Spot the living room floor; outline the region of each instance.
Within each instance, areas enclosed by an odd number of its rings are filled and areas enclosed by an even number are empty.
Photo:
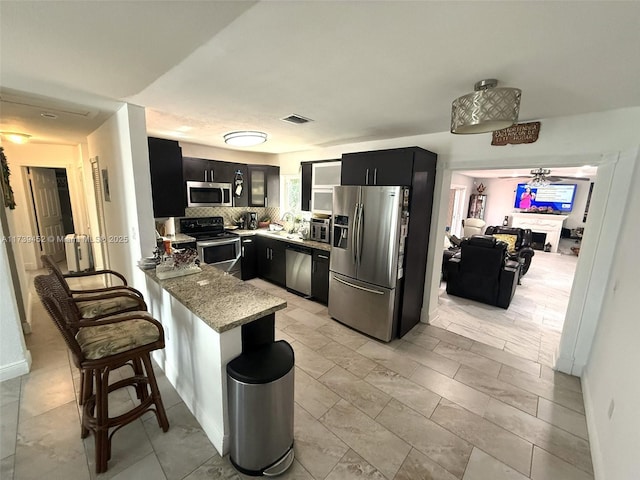
[[[552,371],[545,363],[532,358],[526,341],[512,353],[506,349],[507,342],[520,345],[510,337],[495,347],[438,327],[419,324],[403,338],[384,345],[329,319],[326,308],[258,279],[252,283],[286,299],[289,306],[276,315],[276,336],[290,342],[295,349],[295,462],[281,479],[343,479],[360,478],[414,480],[418,478],[480,480],[578,480],[594,478],[579,379]],[[95,478],[93,437],[81,440],[77,402],[78,372],[69,359],[65,344],[35,297],[33,333],[25,337],[33,359],[32,371],[24,376],[1,383],[0,477],[4,480],[55,478],[70,480]],[[236,473],[226,456],[221,458],[160,369],[156,370],[171,429],[163,434],[152,413],[115,433],[109,470],[98,478],[131,479],[146,478],[159,479],[252,478]],[[111,409],[130,408],[135,400],[134,392],[123,391],[112,394]],[[557,319],[538,309],[530,324],[557,332]],[[467,320],[475,313],[490,316],[477,305],[453,306],[450,300],[447,309],[459,308]],[[534,273],[521,290],[543,283]],[[529,303],[521,301],[517,317],[525,316]]]
[[[505,309],[446,294],[446,282],[442,282],[440,287],[438,315],[431,324],[476,341],[539,363],[550,367],[554,367],[554,359],[561,335],[578,257],[572,254],[550,253],[537,250],[529,269],[517,287],[509,308]]]

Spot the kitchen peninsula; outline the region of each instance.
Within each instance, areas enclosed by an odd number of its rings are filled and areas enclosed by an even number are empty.
[[[228,452],[229,432],[227,405],[226,364],[241,353],[248,343],[256,340],[260,342],[273,336],[275,312],[287,307],[286,301],[248,284],[209,265],[201,265],[202,272],[163,280],[158,279],[154,270],[145,270],[148,295],[147,303],[150,313],[162,323],[165,330],[165,349],[154,352],[154,359],[200,424],[220,455]]]

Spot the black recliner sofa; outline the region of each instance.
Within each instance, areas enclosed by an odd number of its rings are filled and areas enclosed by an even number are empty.
[[[485,235],[503,234],[508,235],[513,235],[516,237],[515,246],[515,253],[509,253],[510,260],[519,261],[522,265],[520,275],[520,277],[524,276],[527,272],[531,264],[532,258],[535,253],[534,249],[531,247],[532,241],[532,232],[530,229],[526,229],[514,227],[494,226],[489,226],[485,231]]]
[[[507,244],[491,236],[484,235],[471,237],[462,241],[460,253],[447,261],[447,293],[507,309],[516,290],[521,267],[520,263],[509,259],[507,255]]]

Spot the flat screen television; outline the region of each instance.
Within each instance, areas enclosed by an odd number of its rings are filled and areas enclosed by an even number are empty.
[[[574,203],[577,184],[553,184],[542,187],[531,187],[525,183],[517,185],[514,207],[523,210],[528,210],[535,211],[539,208],[542,212],[550,210],[562,212],[572,212]]]

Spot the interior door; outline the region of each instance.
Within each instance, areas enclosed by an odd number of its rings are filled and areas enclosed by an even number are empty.
[[[362,207],[359,222],[360,226],[359,251],[359,258],[357,276],[359,280],[388,288],[395,288],[397,276],[399,241],[399,227],[401,208],[401,187],[375,187],[371,186],[362,188]]]
[[[52,257],[57,262],[64,260],[65,256],[64,251],[64,231],[55,171],[54,169],[44,168],[37,168],[31,167],[29,175],[33,201],[36,217],[37,236],[44,237],[44,241],[40,242],[42,252]]]

